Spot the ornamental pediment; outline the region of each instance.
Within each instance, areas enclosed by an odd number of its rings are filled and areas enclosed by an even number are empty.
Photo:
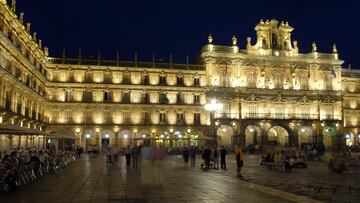
[[[304,95],[304,96],[297,101],[297,102],[306,103],[312,102],[312,101],[308,99],[306,95]]]
[[[287,102],[287,100],[286,99],[282,97],[281,93],[278,93],[277,97],[276,97],[271,101],[276,102]]]
[[[250,95],[250,96],[245,98],[244,100],[247,101],[252,101],[252,102],[256,101],[260,101],[262,100],[258,97],[256,97],[256,96],[254,93]]]

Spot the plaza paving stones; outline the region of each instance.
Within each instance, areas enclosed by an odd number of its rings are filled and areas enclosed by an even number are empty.
[[[221,172],[213,173],[212,170],[205,172],[200,169],[190,169],[185,167],[179,159],[171,157],[170,159],[165,161],[165,166],[162,171],[166,179],[163,189],[159,188],[144,188],[140,183],[140,169],[125,169],[123,158],[116,165],[106,164],[102,155],[95,158],[86,156],[72,164],[61,173],[57,175],[53,174],[42,178],[11,193],[0,193],[0,202],[4,203],[48,202],[52,203],[63,202],[126,202],[133,203],[144,202],[148,203],[153,202],[207,202],[288,202],[288,200],[244,187],[242,181],[232,177],[228,177],[228,172],[223,173]]]
[[[245,166],[242,173],[248,181],[243,181],[235,178],[235,162],[233,156],[228,156],[228,170],[212,170],[204,171],[198,167],[194,168],[186,167],[179,156],[169,156],[164,165],[162,172],[165,177],[165,183],[163,188],[146,188],[140,185],[141,170],[132,168],[126,170],[122,156],[117,165],[106,164],[103,156],[93,157],[86,156],[70,165],[62,174],[43,177],[31,185],[27,185],[12,193],[0,193],[0,203],[15,202],[97,202],[148,202],[251,202],[344,202],[360,202],[360,175],[359,168],[352,168],[344,174],[335,174],[327,170],[327,162],[311,162],[308,169],[294,169],[291,173],[269,170],[259,165],[259,155],[245,155]],[[197,167],[202,160],[197,159]]]

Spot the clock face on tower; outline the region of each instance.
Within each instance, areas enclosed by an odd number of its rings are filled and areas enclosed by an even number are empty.
[[[275,56],[279,56],[280,55],[279,51],[275,51],[274,54]]]

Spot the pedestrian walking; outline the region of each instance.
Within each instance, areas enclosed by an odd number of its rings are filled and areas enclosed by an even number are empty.
[[[127,145],[126,149],[125,150],[125,155],[126,163],[126,167],[129,168],[130,166],[131,154],[131,150],[130,145]]]
[[[207,146],[204,151],[204,158],[205,164],[205,168],[208,169],[210,168],[210,164],[211,154],[212,153],[210,148]]]
[[[186,146],[185,148],[184,146],[183,152],[183,156],[185,165],[187,167],[188,162],[189,158],[189,151]]]
[[[133,162],[133,167],[136,168],[138,167],[138,159],[141,152],[141,146],[138,146],[134,145],[131,151],[132,158]]]
[[[191,150],[190,151],[191,166],[192,168],[195,167],[196,152],[196,150],[195,146],[192,146]]]
[[[222,146],[220,152],[220,159],[221,169],[227,170],[226,169],[226,158],[227,152],[224,146]]]
[[[213,167],[214,169],[218,169],[219,167],[219,155],[217,146],[215,144],[213,152],[213,163],[214,163]]]
[[[235,149],[235,155],[236,153],[235,159],[237,163],[237,177],[239,178],[243,178],[243,176],[241,174],[241,169],[243,166],[243,159],[244,157],[242,149],[240,145],[241,144],[237,144],[236,148]]]

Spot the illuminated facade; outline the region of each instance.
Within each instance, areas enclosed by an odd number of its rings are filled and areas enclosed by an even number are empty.
[[[344,141],[348,144],[358,144],[360,100],[360,72],[341,69],[343,61],[339,60],[335,44],[330,54],[319,53],[314,42],[312,46],[312,52],[307,54],[299,53],[296,41],[291,41],[292,28],[288,24],[274,20],[259,23],[255,28],[257,35],[255,45],[248,37],[246,48],[242,49],[237,46],[237,39],[233,37],[231,46],[214,45],[212,35],[208,39],[208,44],[202,48],[198,64],[182,64],[150,62],[132,61],[120,61],[118,55],[116,60],[101,60],[99,52],[98,59],[83,59],[79,51],[79,58],[66,58],[65,54],[60,58],[49,57],[48,49],[42,47],[41,40],[36,40],[36,33],[31,34],[30,23],[23,27],[23,14],[15,15],[15,5],[9,6],[3,0],[0,6],[0,66],[0,92],[1,112],[0,116],[1,150],[11,147],[26,146],[44,146],[46,142],[69,136],[74,138],[76,146],[96,145],[101,147],[105,141],[116,147],[134,143],[138,140],[151,139],[166,143],[170,146],[175,146],[204,143],[200,138],[213,137],[216,131],[218,143],[230,145],[240,141],[245,144],[256,144],[272,142],[282,145],[299,145],[303,143],[324,143],[327,148]],[[213,97],[223,104],[222,110],[213,114],[204,110],[204,105]]]

